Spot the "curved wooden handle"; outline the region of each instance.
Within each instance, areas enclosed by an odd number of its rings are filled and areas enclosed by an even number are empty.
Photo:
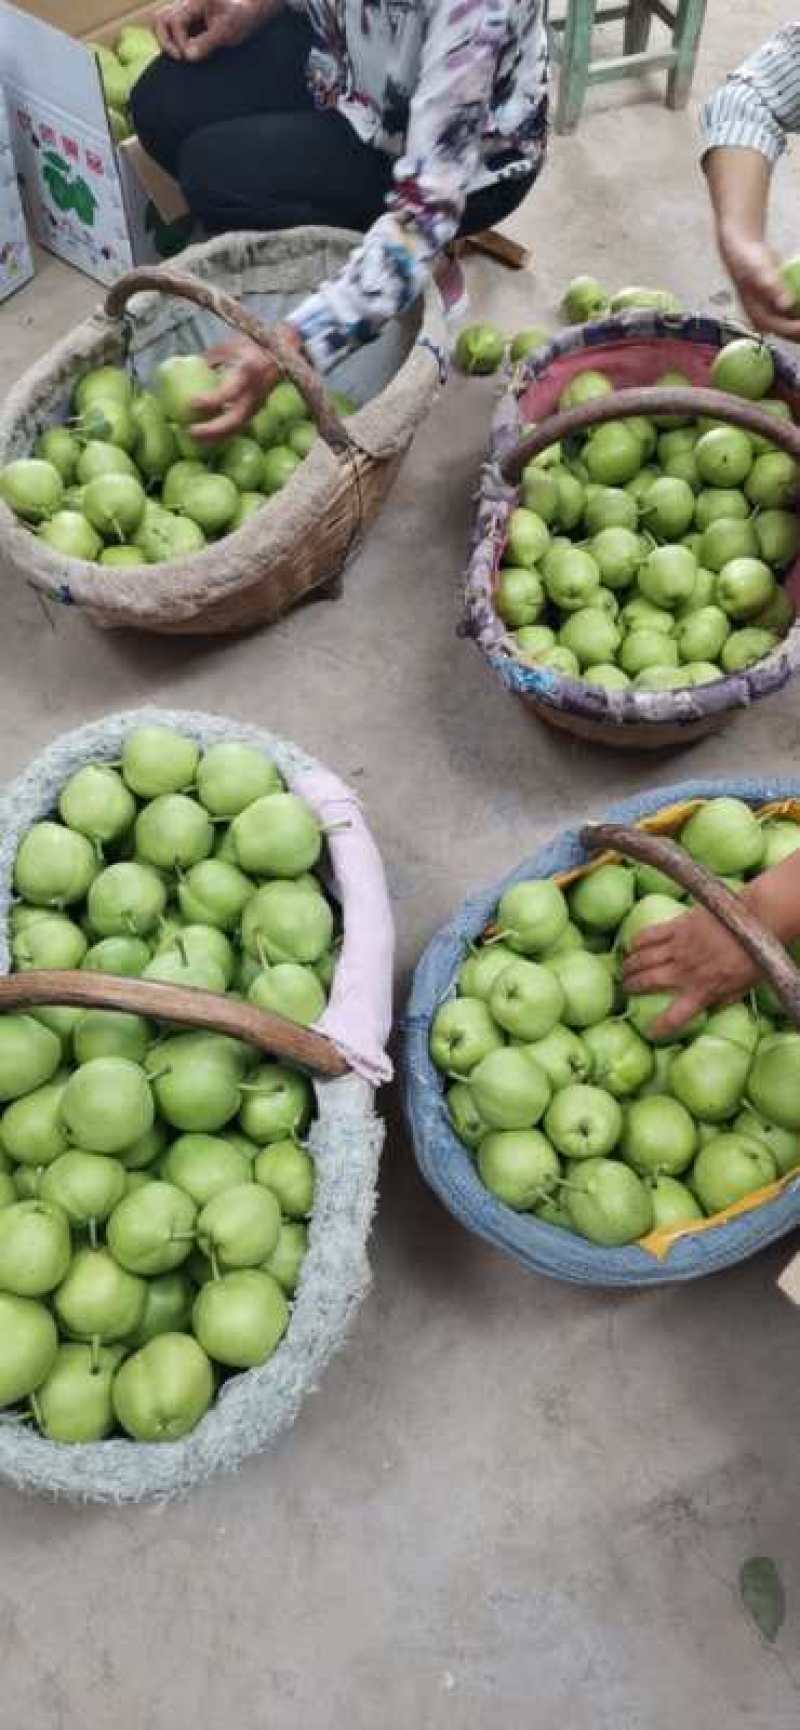
[[[686,889],[723,924],[745,948],[772,985],[786,1012],[796,1026],[800,1026],[800,972],[779,940],[758,921],[739,897],[671,840],[634,827],[613,823],[588,824],[580,832],[581,841],[588,851],[613,850],[660,869]]]
[[[310,410],[322,437],[333,451],[352,450],[352,441],[338,414],[320,377],[304,358],[276,331],[267,327],[230,295],[216,285],[168,267],[141,267],[123,275],[113,284],[106,297],[105,312],[113,320],[121,317],[130,298],[139,293],[151,290],[187,300],[209,311],[265,349],[276,362],[282,372],[300,391]]]
[[[156,1019],[226,1034],[246,1041],[268,1055],[278,1057],[330,1078],[347,1075],[350,1067],[336,1046],[325,1036],[237,999],[201,990],[83,971],[31,970],[0,978],[0,1012],[56,1005],[128,1011]]]
[[[613,392],[552,416],[538,423],[503,460],[500,471],[509,483],[516,485],[526,464],[550,445],[592,426],[629,416],[680,415],[712,417],[765,437],[795,459],[800,461],[800,428],[770,416],[756,403],[708,388],[677,388],[638,387]]]

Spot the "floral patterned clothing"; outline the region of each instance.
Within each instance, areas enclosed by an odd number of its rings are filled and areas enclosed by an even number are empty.
[[[546,0],[290,0],[309,21],[315,40],[307,70],[317,105],[336,107],[367,144],[396,159],[388,205],[336,280],[324,284],[291,315],[311,359],[324,372],[354,348],[376,337],[386,322],[406,309],[422,291],[435,258],[457,233],[468,194],[508,177],[529,178],[540,170],[546,147],[547,85]]]

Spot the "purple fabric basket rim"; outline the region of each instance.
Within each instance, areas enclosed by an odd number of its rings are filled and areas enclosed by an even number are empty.
[[[634,312],[565,330],[505,373],[508,383],[495,412],[488,456],[483,469],[473,524],[470,557],[465,580],[462,634],[473,637],[495,673],[513,694],[536,699],[560,711],[594,723],[688,726],[752,703],[781,689],[800,667],[800,616],[785,639],[766,657],[752,667],[705,685],[678,691],[614,690],[588,685],[548,669],[525,665],[503,646],[509,639],[488,598],[488,587],[496,542],[518,497],[501,477],[499,463],[517,443],[519,432],[518,397],[531,382],[545,374],[556,358],[641,338],[684,340],[702,346],[718,346],[744,333],[742,327],[699,313],[677,315]],[[778,383],[800,393],[800,367],[770,343]]]
[[[800,1176],[769,1202],[714,1229],[678,1240],[662,1262],[635,1245],[617,1249],[605,1249],[528,1215],[514,1212],[485,1191],[465,1146],[456,1137],[447,1118],[443,1085],[427,1051],[430,1022],[437,1005],[450,994],[465,941],[481,933],[505,887],[524,878],[550,876],[586,859],[576,829],[566,829],[552,839],[499,882],[467,898],[453,918],[429,942],[417,966],[403,1024],[402,1072],[405,1106],[417,1161],[426,1182],[462,1225],[537,1272],[569,1282],[603,1286],[649,1286],[692,1280],[737,1264],[800,1224]],[[672,803],[698,797],[737,796],[755,805],[800,794],[800,784],[789,779],[695,779],[648,790],[610,808],[609,819],[631,823]]]

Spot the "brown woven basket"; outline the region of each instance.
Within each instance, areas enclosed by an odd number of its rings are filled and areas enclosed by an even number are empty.
[[[674,691],[606,690],[534,665],[521,657],[494,608],[494,591],[510,513],[517,503],[517,490],[524,465],[549,445],[596,425],[625,416],[674,414],[709,416],[761,435],[800,462],[800,427],[767,416],[758,404],[708,388],[711,363],[720,346],[742,331],[705,318],[664,319],[651,314],[634,314],[591,327],[591,344],[583,331],[559,337],[517,371],[496,418],[492,458],[484,473],[466,592],[465,634],[472,635],[505,684],[547,725],[593,743],[628,749],[662,749],[693,742],[726,724],[738,709],[781,688],[800,666],[800,625],[794,623],[787,638],[756,665],[703,686]],[[569,411],[551,412],[567,379],[588,367],[600,368],[623,387]],[[800,378],[786,358],[775,352],[776,392],[800,410]],[[678,367],[696,381],[694,388],[653,388],[666,367]],[[783,578],[796,599],[800,561]],[[537,413],[528,399],[543,397],[546,405]],[[522,421],[536,419],[536,426],[519,436]]]
[[[0,501],[0,554],[16,574],[53,599],[83,607],[94,624],[107,628],[133,627],[163,634],[228,634],[268,624],[315,589],[334,583],[387,496],[415,430],[427,413],[440,385],[442,326],[435,292],[408,316],[400,355],[383,365],[384,387],[343,424],[318,374],[240,301],[241,294],[268,293],[273,271],[278,292],[295,296],[338,268],[349,253],[353,237],[310,228],[287,235],[230,236],[187,251],[181,272],[167,266],[136,270],[121,278],[109,292],[104,307],[16,385],[0,418],[0,464],[29,453],[40,429],[66,417],[69,391],[77,375],[94,366],[138,358],[155,332],[164,344],[163,296],[178,297],[265,347],[303,396],[322,435],[287,485],[237,531],[193,555],[163,564],[111,568],[63,557],[25,529]],[[186,353],[186,337],[175,348]]]

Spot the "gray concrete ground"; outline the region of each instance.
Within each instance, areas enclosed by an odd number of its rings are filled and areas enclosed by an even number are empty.
[[[734,1730],[795,1730],[800,1718],[800,1543],[797,1536],[798,1320],[773,1285],[789,1245],[703,1285],[642,1296],[574,1291],[533,1277],[463,1233],[422,1187],[392,1095],[381,1207],[372,1246],[376,1283],[347,1347],[281,1447],[173,1508],[115,1512],[52,1507],[0,1490],[0,1727],[4,1730],[209,1730],[221,1722],[249,1729],[482,1730],[491,1722],[516,1730],[670,1730],[719,1722]],[[471,494],[486,435],[493,386],[455,380],[422,434],[338,604],[315,604],[249,641],[203,645],[100,635],[66,612],[49,623],[31,592],[7,585],[0,655],[5,772],[12,773],[57,732],[109,708],[151,699],[229,712],[286,731],[361,787],[388,868],[399,930],[398,1006],[420,947],[469,889],[497,876],[561,824],[643,784],[729,770],[792,769],[800,740],[796,693],[789,692],[679,759],[638,760],[598,753],[541,730],[491,679],[475,650],[454,638]],[[606,88],[593,97],[576,137],[554,141],[544,181],[510,228],[533,247],[532,274],[515,278],[483,260],[469,264],[473,303],[507,326],[555,315],[561,287],[574,270],[590,268],[613,284],[652,279],[706,305],[722,305],[723,274],[714,253],[696,156],[695,112],[668,114],[655,76],[646,88]],[[4,378],[9,379],[97,299],[90,282],[44,258],[37,283],[0,313]],[[698,79],[698,96],[787,13],[780,0],[711,4]],[[754,1552],[775,1557],[788,1590],[789,1619],[776,1647],[766,1647],[745,1619],[736,1593],[739,1564]],[[777,175],[773,230],[782,247],[796,249],[797,164]]]

